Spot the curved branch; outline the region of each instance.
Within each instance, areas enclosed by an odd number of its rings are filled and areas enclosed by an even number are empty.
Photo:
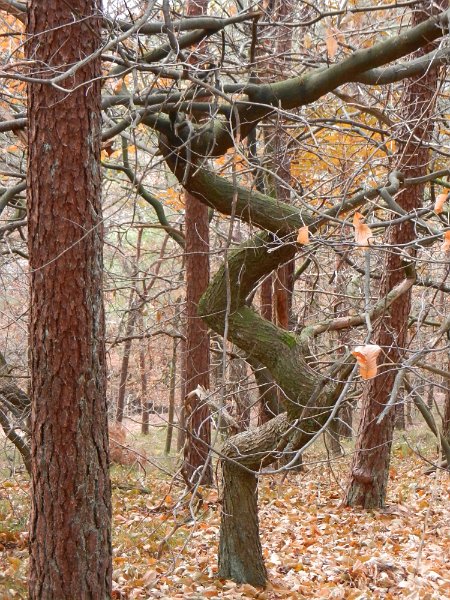
[[[154,209],[161,226],[166,232],[180,247],[184,248],[185,244],[185,239],[183,234],[170,225],[169,221],[168,221],[162,204],[156,197],[146,190],[142,183],[138,179],[134,171],[129,167],[122,165],[116,164],[102,163],[105,168],[122,172],[126,175],[135,188],[138,194]]]
[[[234,215],[247,223],[273,233],[287,240],[293,241],[293,236],[297,234],[299,228],[305,225],[309,226],[312,234],[328,221],[357,208],[368,200],[372,200],[387,192],[390,196],[398,192],[403,178],[401,173],[394,171],[388,176],[389,184],[364,190],[345,200],[340,204],[326,211],[319,211],[310,206],[300,208],[275,199],[256,190],[237,185],[214,173],[203,168],[190,168],[188,176],[184,184],[185,189],[203,203],[226,215]],[[160,149],[168,165],[181,182],[185,176],[186,163],[182,155],[176,155],[172,147],[176,145],[176,140],[171,147],[166,136],[160,136]]]

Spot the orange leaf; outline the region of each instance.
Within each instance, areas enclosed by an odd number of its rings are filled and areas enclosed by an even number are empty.
[[[369,379],[375,377],[377,373],[377,358],[381,350],[380,346],[373,344],[367,344],[369,345],[357,346],[353,352],[352,350],[352,355],[356,357],[360,370],[360,374],[363,379]]]
[[[439,194],[436,198],[436,199],[434,207],[434,211],[437,215],[443,212],[443,206],[446,201],[448,197],[448,192],[446,192]]]
[[[304,245],[306,245],[310,243],[309,234],[309,230],[308,226],[304,226],[298,229],[297,243]]]
[[[444,233],[444,241],[442,247],[442,251],[445,252],[449,252],[450,250],[450,230],[449,230],[445,232]]]
[[[371,243],[370,239],[373,238],[372,232],[368,225],[361,222],[363,218],[363,214],[356,212],[353,218],[354,233],[355,237],[355,241],[358,246],[364,247],[368,247]]]
[[[335,32],[330,28],[329,27],[326,31],[326,42],[327,52],[330,59],[334,58],[338,48],[338,44]]]

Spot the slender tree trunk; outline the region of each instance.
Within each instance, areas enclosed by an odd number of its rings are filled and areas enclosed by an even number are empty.
[[[186,395],[186,335],[185,335],[180,344],[181,363],[180,384],[180,400],[178,418],[177,443],[177,451],[180,452],[184,447],[186,439],[186,430],[185,409],[184,407]],[[185,334],[187,333],[187,329],[185,326]]]
[[[174,420],[175,396],[176,372],[177,350],[177,342],[174,338],[173,343],[173,352],[171,361],[170,376],[169,404],[168,417],[168,423],[166,440],[165,447],[165,453],[166,455],[170,454],[172,440]]]
[[[179,341],[177,338],[173,338],[173,343],[170,373],[169,398],[168,423],[165,447],[165,453],[166,455],[170,454],[173,434],[175,407],[176,381],[178,352],[177,352]],[[179,324],[179,319],[180,311],[179,304],[178,302],[175,310],[174,325],[176,329]]]
[[[392,412],[378,424],[377,419],[389,399],[396,373],[394,366],[400,363],[407,340],[408,319],[411,305],[411,293],[409,292],[395,302],[379,324],[376,334],[376,343],[386,350],[385,365],[378,376],[367,383],[363,397],[362,414],[350,480],[347,491],[346,503],[351,506],[361,506],[367,508],[378,508],[384,505],[386,494],[394,421]],[[438,76],[436,68],[431,68],[424,76],[406,83],[403,100],[405,119],[407,126],[403,132],[404,141],[400,148],[399,167],[407,177],[420,177],[428,171],[429,151],[426,146],[432,132],[433,99],[436,91]],[[415,226],[409,220],[393,227],[389,239],[392,249],[386,256],[380,295],[385,296],[402,278],[402,259],[397,248],[416,238]],[[419,208],[422,201],[424,185],[420,184],[403,189],[395,200],[407,212]],[[429,17],[429,2],[423,2],[413,13],[413,23],[417,24]],[[431,46],[421,49],[421,54],[431,51]]]
[[[208,207],[186,191],[185,198],[185,226],[186,242],[185,253],[186,275],[186,316],[187,320],[186,333],[186,396],[199,385],[209,389],[210,354],[208,328],[198,314],[198,304],[209,283],[209,228]],[[203,471],[203,483],[212,484],[212,467],[209,454],[211,439],[211,431],[209,407],[196,396],[192,397],[183,407],[187,424],[187,442],[184,446],[183,472],[186,479],[195,484]],[[189,0],[186,13],[190,16],[200,15],[206,12],[208,0]]]
[[[132,341],[131,337],[134,333],[136,322],[140,314],[139,299],[138,297],[135,302],[136,292],[136,279],[139,273],[139,264],[143,229],[141,227],[138,231],[135,262],[132,272],[131,279],[131,287],[129,299],[128,310],[125,332],[126,341],[124,342],[120,377],[116,416],[116,421],[120,423],[123,421],[125,402],[126,387],[128,376],[130,354],[131,354]]]
[[[291,201],[291,193],[289,185],[291,180],[291,162],[289,154],[289,137],[283,130],[282,123],[277,122],[275,127],[273,148],[274,152],[273,168],[275,177],[274,182],[275,192],[277,200],[288,203]],[[274,277],[274,300],[276,321],[279,326],[288,330],[290,326],[294,280],[295,261],[292,260],[278,269]],[[277,67],[282,74],[289,70],[290,55],[292,47],[292,28],[288,27],[277,27],[275,50],[277,57]],[[274,16],[277,22],[284,23],[291,11],[288,0],[279,0],[275,3]]]
[[[144,436],[149,434],[149,415],[152,404],[148,397],[148,388],[145,349],[146,345],[145,340],[142,340],[139,346],[139,365],[141,389],[141,411],[142,417],[141,432]],[[141,331],[144,331],[144,321],[142,311],[140,311],[139,315],[140,327]]]
[[[120,375],[116,416],[116,421],[120,423],[123,421],[125,406],[125,398],[127,381],[128,377],[129,363],[131,351],[132,341],[131,337],[133,334],[139,310],[137,303],[140,300],[135,301],[135,291],[133,288],[130,293],[129,304],[125,333],[126,340],[123,343],[123,351]]]
[[[338,318],[349,315],[348,301],[346,297],[345,262],[341,256],[337,255],[335,260],[334,287],[337,299],[334,308],[334,315]],[[349,403],[345,403],[339,410],[335,418],[330,424],[328,432],[331,452],[333,456],[339,456],[343,454],[343,448],[339,439],[345,430],[348,436],[349,427],[344,424],[344,419],[351,417],[351,409]],[[346,346],[350,342],[348,330],[337,331],[337,339],[339,346],[337,352],[339,356],[343,356]]]
[[[55,87],[41,83],[30,84],[28,91],[28,219],[31,284],[30,351],[32,409],[31,430],[32,480],[30,530],[30,563],[29,596],[31,600],[106,599],[111,597],[111,494],[109,478],[103,295],[102,290],[103,261],[102,256],[103,235],[101,205],[100,149],[100,92],[101,64],[99,56],[78,69],[74,76],[58,83],[72,91],[64,93]],[[28,5],[28,28],[27,57],[35,64],[38,78],[51,77],[61,72],[63,65],[72,65],[92,54],[101,45],[100,3],[94,0],[50,0],[46,2],[31,0]]]

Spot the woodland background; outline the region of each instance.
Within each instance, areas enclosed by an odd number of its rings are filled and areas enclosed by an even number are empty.
[[[450,595],[448,483],[450,453],[449,168],[448,8],[446,0],[393,2],[346,1],[293,2],[289,0],[164,2],[118,1],[64,4],[55,0],[47,6],[0,0],[0,214],[0,425],[0,597],[27,597],[27,576],[31,598],[406,598],[441,599]],[[108,416],[110,473],[112,488],[112,543],[104,541],[105,582],[82,588],[68,572],[59,582],[39,564],[39,550],[71,570],[48,540],[79,537],[54,515],[64,515],[73,490],[91,480],[70,473],[93,459],[85,449],[107,438],[98,410],[82,418],[81,363],[88,344],[100,400]],[[75,222],[70,207],[85,194],[86,221]],[[78,333],[83,313],[92,319],[93,342]],[[78,291],[90,285],[93,293],[79,314]],[[105,510],[96,529],[109,532],[107,492]],[[52,359],[47,341],[66,333]],[[64,474],[53,487],[51,475],[54,463]],[[84,146],[93,157],[76,170]],[[92,165],[92,180],[82,189],[86,164]],[[51,159],[46,154],[45,130],[52,136]],[[41,271],[57,286],[42,287]],[[108,458],[98,451],[101,471]],[[38,527],[40,510],[48,527]],[[50,178],[60,172],[58,187]]]

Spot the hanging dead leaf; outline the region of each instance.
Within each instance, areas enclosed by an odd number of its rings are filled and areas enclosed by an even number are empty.
[[[443,212],[443,206],[446,201],[447,201],[448,197],[448,192],[446,192],[439,194],[436,198],[436,199],[434,207],[434,211],[437,215]]]
[[[309,230],[308,226],[304,226],[298,229],[297,243],[304,245],[306,245],[310,243],[309,234]]]
[[[358,246],[364,247],[368,248],[371,243],[371,238],[373,241],[373,235],[371,230],[368,225],[362,223],[363,216],[360,212],[356,212],[353,218],[354,233],[355,237],[355,241]]]
[[[450,230],[449,230],[445,232],[444,233],[444,240],[441,248],[443,252],[450,252]]]
[[[327,28],[326,33],[326,44],[328,56],[331,60],[335,56],[338,48],[338,44],[337,39],[335,32],[331,28]]]
[[[363,379],[370,379],[376,376],[377,372],[377,357],[381,351],[381,347],[375,344],[366,344],[368,345],[357,346],[351,354],[356,357],[360,370],[360,374]]]

